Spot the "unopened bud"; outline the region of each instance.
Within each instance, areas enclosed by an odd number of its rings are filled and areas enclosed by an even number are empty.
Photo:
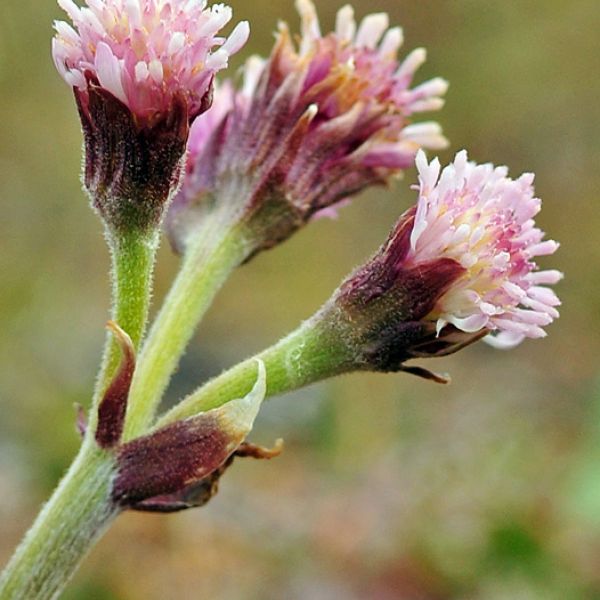
[[[160,501],[162,497],[176,496],[198,483],[202,491],[207,485],[202,482],[221,467],[240,446],[252,428],[254,421],[266,392],[266,374],[264,364],[259,361],[257,380],[252,390],[243,398],[231,401],[218,408],[165,426],[145,436],[135,439],[120,446],[117,454],[118,472],[114,482],[112,495],[115,502],[126,507],[135,507],[141,503],[152,504]]]

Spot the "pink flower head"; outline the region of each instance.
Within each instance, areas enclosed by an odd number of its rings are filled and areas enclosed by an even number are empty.
[[[86,0],[86,6],[80,8],[71,0],[57,0],[71,18],[76,29],[61,20],[55,23],[56,35],[53,41],[53,55],[57,68],[67,83],[73,87],[82,123],[85,144],[84,181],[94,207],[112,231],[155,230],[161,222],[166,207],[180,183],[190,123],[211,105],[214,74],[227,66],[229,56],[240,49],[248,37],[248,23],[241,22],[226,40],[217,33],[231,18],[231,9],[222,3],[207,9],[205,0]]]
[[[228,57],[240,49],[248,37],[249,29],[247,22],[239,23],[227,40],[218,36],[218,31],[230,21],[232,15],[229,6],[218,4],[207,10],[205,0],[86,0],[86,7],[79,8],[72,0],[58,0],[58,4],[66,11],[75,25],[75,29],[64,21],[55,22],[56,35],[53,41],[53,57],[58,70],[67,83],[78,91],[85,105],[89,84],[99,86],[126,105],[141,122],[152,123],[169,113],[174,101],[184,101],[188,115],[191,121],[210,105],[210,92],[215,73],[227,66]]]
[[[429,317],[436,319],[438,332],[448,324],[470,334],[487,328],[493,334],[485,338],[495,346],[507,347],[518,344],[526,337],[536,338],[546,336],[543,328],[559,316],[556,307],[560,302],[555,293],[545,286],[559,282],[563,274],[555,270],[538,270],[535,257],[553,254],[559,246],[557,242],[543,239],[545,234],[535,225],[534,218],[541,208],[541,201],[533,195],[533,174],[527,173],[514,181],[507,176],[507,169],[489,164],[478,165],[467,161],[466,151],[456,154],[454,162],[441,170],[437,158],[428,164],[424,152],[419,152],[416,162],[419,173],[419,196],[410,237],[410,247],[404,259],[406,267],[441,257],[451,258],[463,266],[464,272],[438,300]]]
[[[429,164],[421,150],[416,158],[420,184],[418,202],[400,218],[387,241],[370,261],[361,267],[344,282],[325,309],[341,337],[346,338],[358,365],[380,371],[404,370],[438,380],[435,376],[419,368],[404,367],[404,361],[415,358],[450,354],[483,337],[494,346],[506,348],[516,345],[526,338],[545,337],[544,327],[558,317],[559,298],[546,286],[559,282],[563,275],[557,270],[539,270],[534,257],[553,254],[559,246],[556,242],[544,239],[544,233],[535,226],[534,217],[540,211],[541,201],[533,196],[533,175],[525,174],[516,180],[508,178],[506,168],[468,162],[466,152],[459,152],[453,163],[441,170],[437,158]]]
[[[335,31],[325,35],[321,33],[314,5],[310,0],[296,0],[302,21],[302,31],[297,47],[285,23],[280,25],[275,46],[268,61],[253,57],[246,62],[243,84],[237,91],[229,82],[216,91],[215,108],[220,107],[213,117],[210,113],[195,122],[190,136],[187,175],[170,217],[181,224],[189,222],[186,209],[203,210],[202,195],[227,196],[224,183],[236,189],[236,207],[243,201],[247,216],[259,212],[266,198],[278,198],[287,205],[285,223],[258,224],[254,227],[266,233],[258,245],[266,248],[285,238],[314,215],[371,185],[384,183],[412,165],[418,148],[443,148],[447,143],[437,122],[409,123],[415,113],[441,109],[447,85],[440,77],[411,88],[415,72],[425,59],[425,50],[417,49],[400,62],[396,56],[403,40],[401,28],[388,28],[388,16],[382,13],[369,15],[357,26],[350,5],[339,10]],[[182,233],[177,224],[170,229],[176,246],[181,247],[189,230]]]

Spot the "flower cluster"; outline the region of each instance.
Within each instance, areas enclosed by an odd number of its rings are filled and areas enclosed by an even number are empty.
[[[301,17],[301,35],[294,39],[286,25],[281,24],[269,59],[252,57],[245,63],[241,87],[228,80],[217,86],[212,109],[215,76],[248,39],[248,24],[242,21],[226,39],[218,33],[231,20],[231,8],[219,3],[208,9],[205,0],[86,0],[82,8],[72,0],[57,0],[75,26],[57,20],[52,54],[58,71],[73,90],[81,119],[85,146],[84,183],[93,205],[104,221],[113,259],[112,339],[108,338],[88,422],[80,409],[77,426],[85,439],[79,455],[0,577],[0,598],[56,598],[85,554],[117,514],[124,510],[171,512],[204,505],[216,493],[220,478],[237,457],[274,458],[282,448],[264,449],[246,441],[265,398],[351,371],[404,371],[440,382],[448,381],[407,360],[450,354],[484,337],[496,347],[511,347],[527,338],[540,338],[558,314],[559,299],[550,287],[563,277],[558,270],[539,270],[535,259],[554,253],[559,247],[534,224],[542,202],[534,196],[532,174],[510,180],[506,168],[468,162],[464,150],[442,171],[438,159],[428,162],[422,149],[442,149],[447,143],[437,122],[411,123],[415,114],[441,109],[448,84],[439,77],[414,86],[415,73],[426,58],[423,48],[398,59],[403,36],[384,13],[370,14],[357,25],[350,5],[338,11],[334,32],[322,34],[313,1],[295,0]],[[194,330],[230,272],[257,253],[280,243],[316,216],[334,213],[337,206],[369,186],[385,184],[415,163],[419,174],[418,201],[398,221],[387,241],[369,261],[350,275],[318,311],[275,345],[204,384],[157,419],[157,410]],[[155,255],[166,209],[175,195],[166,223],[173,245],[184,254],[183,265],[146,337]]]
[[[287,26],[280,24],[275,46],[268,61],[252,56],[245,65],[243,85],[238,90],[229,80],[216,90],[214,110],[197,121],[192,129],[184,185],[171,210],[169,230],[175,246],[182,251],[190,231],[191,213],[213,211],[211,199],[216,198],[218,207],[226,204],[243,213],[254,237],[255,250],[271,246],[286,238],[311,217],[371,185],[384,183],[411,165],[418,148],[443,148],[447,143],[438,124],[433,122],[409,124],[413,114],[440,109],[447,84],[443,79],[435,78],[411,89],[415,72],[425,59],[425,50],[417,49],[400,62],[397,57],[403,38],[401,28],[388,28],[388,16],[382,13],[369,15],[357,26],[350,5],[339,10],[334,32],[322,36],[314,6],[310,0],[298,0],[297,4],[302,20],[302,34],[297,48]]]
[[[117,290],[127,290],[115,303],[131,303],[120,313],[131,323],[110,323],[123,357],[98,399],[94,443],[116,459],[110,501],[120,509],[172,511],[205,504],[216,491],[219,479],[237,455],[268,459],[279,453],[245,443],[264,397],[353,370],[404,371],[441,381],[440,377],[405,362],[414,358],[449,354],[484,337],[496,347],[510,347],[525,339],[545,336],[544,328],[558,317],[559,300],[549,286],[562,279],[558,270],[538,270],[536,258],[554,253],[558,247],[534,223],[542,202],[534,196],[532,174],[510,180],[506,168],[469,162],[463,150],[443,171],[437,158],[428,163],[423,149],[440,149],[448,144],[436,122],[411,123],[414,114],[441,109],[447,85],[440,77],[412,86],[416,71],[426,58],[420,47],[400,61],[401,28],[390,28],[386,13],[368,15],[357,25],[350,5],[339,10],[334,31],[323,35],[312,0],[297,0],[302,32],[295,42],[286,24],[281,24],[269,59],[248,58],[239,88],[230,80],[214,85],[214,77],[247,40],[248,24],[240,23],[227,39],[217,34],[231,19],[231,8],[220,4],[208,9],[204,0],[88,0],[82,9],[71,0],[57,0],[76,26],[57,21],[52,53],[60,74],[74,90],[83,126],[86,154],[84,181],[96,207],[109,227],[117,259]],[[388,182],[416,163],[419,179],[417,203],[401,216],[387,241],[369,261],[350,275],[317,313],[279,343],[194,392],[151,427],[150,422],[178,360],[203,313],[231,270],[258,252],[281,242],[314,217],[334,212],[338,205],[367,187]],[[173,245],[185,255],[183,268],[136,360],[136,350],[146,321],[147,301],[140,311],[135,291],[150,292],[146,279],[139,290],[130,286],[140,262],[128,244],[131,240],[153,253],[165,208],[178,188],[166,222]]]
[[[65,10],[75,25],[76,30],[64,21],[56,21],[55,26],[57,34],[53,41],[53,57],[58,70],[66,82],[81,94],[85,102],[90,84],[100,86],[128,107],[140,122],[151,124],[169,113],[175,101],[185,103],[190,120],[210,106],[211,88],[214,74],[227,66],[229,56],[239,50],[247,40],[249,29],[247,22],[239,23],[227,40],[217,33],[232,19],[231,7],[219,3],[207,10],[205,0],[86,0],[87,7],[80,8],[71,0],[58,0],[59,5]]]

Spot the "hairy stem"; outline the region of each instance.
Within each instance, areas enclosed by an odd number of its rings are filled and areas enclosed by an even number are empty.
[[[237,227],[225,229],[207,223],[206,227],[194,237],[194,241],[186,251],[181,269],[153,325],[139,357],[130,393],[124,438],[131,439],[144,431],[150,424],[171,376],[177,365],[200,320],[233,269],[246,258],[247,249],[243,235]]]
[[[143,337],[147,323],[152,290],[152,281],[156,251],[158,246],[158,230],[147,233],[135,232],[118,235],[108,234],[112,257],[112,278],[113,292],[111,317],[130,337],[137,350]],[[94,401],[94,408],[98,404],[105,390],[112,379],[120,361],[120,349],[113,335],[109,333],[106,338],[103,360],[96,387]]]
[[[267,397],[291,391],[320,380],[343,373],[354,367],[353,357],[348,347],[338,334],[322,321],[321,314],[317,313],[313,318],[307,321],[277,344],[255,356],[246,360],[210,381],[168,412],[158,421],[157,427],[219,406],[233,399],[244,397],[252,388],[256,379],[256,359],[264,361],[267,377]]]
[[[113,456],[97,448],[90,439],[83,444],[79,454],[50,499],[45,505],[8,564],[0,577],[0,597],[4,600],[44,600],[58,597],[87,553],[101,536],[118,512],[110,497],[111,480],[115,467]]]
[[[0,579],[0,599],[41,600],[58,596],[85,556],[118,512],[110,497],[112,477],[116,468],[113,455],[101,450],[95,445],[93,433],[97,423],[97,407],[120,362],[120,350],[113,336],[109,334],[106,340],[102,364],[98,378],[92,408],[89,415],[88,432],[79,454],[15,552]],[[111,317],[131,338],[135,347],[139,346],[146,326],[151,295],[153,269],[159,232],[142,233],[135,231],[128,233],[108,236],[112,254],[113,305]]]

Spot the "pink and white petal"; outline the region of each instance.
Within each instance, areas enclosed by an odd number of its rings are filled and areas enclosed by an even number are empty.
[[[383,58],[395,58],[399,49],[402,45],[404,41],[403,31],[401,27],[393,27],[387,31],[379,47],[379,55]]]
[[[489,318],[487,315],[480,313],[475,314],[464,317],[460,317],[453,315],[444,315],[448,322],[464,332],[471,333],[477,332],[484,328],[489,323]]]
[[[71,0],[57,0],[58,5],[67,13],[74,23],[78,23],[81,19],[81,9]]]
[[[551,255],[559,248],[559,244],[553,240],[548,240],[537,244],[536,244],[528,248],[528,254],[530,257]]]
[[[440,77],[437,77],[421,84],[413,89],[411,93],[414,101],[427,98],[434,96],[442,96],[447,92],[449,85],[448,81]]]
[[[500,331],[496,332],[493,332],[484,337],[482,340],[492,347],[496,349],[506,350],[511,349],[519,345],[525,338],[523,334],[505,331]]]
[[[528,296],[533,299],[541,302],[549,306],[558,306],[562,303],[554,291],[550,288],[538,286],[534,286],[528,289]]]
[[[542,271],[538,271],[530,273],[526,277],[526,279],[533,284],[540,285],[551,285],[557,283],[564,278],[564,274],[557,270],[546,270]]]
[[[411,79],[420,66],[426,61],[427,55],[425,48],[417,48],[411,52],[401,64],[396,73],[396,77],[401,80],[404,79]]]
[[[401,136],[402,140],[410,141],[418,148],[425,148],[435,150],[445,149],[450,144],[442,132],[442,127],[436,122],[430,121],[428,122],[422,122],[406,126],[402,131]]]
[[[351,5],[346,5],[339,10],[336,16],[335,34],[342,42],[349,42],[353,40],[356,33],[357,26],[354,17],[354,11]]]
[[[366,16],[362,21],[357,32],[354,43],[357,48],[362,48],[375,49],[389,25],[389,19],[387,13],[375,13]]]
[[[246,43],[249,37],[250,31],[250,27],[248,21],[242,21],[236,25],[236,26],[221,49],[225,51],[230,56],[238,52]]]
[[[113,53],[111,49],[105,42],[101,42],[96,49],[95,64],[96,72],[100,85],[124,103],[127,103],[127,97],[121,80],[122,72],[122,68],[119,60]]]
[[[296,0],[296,7],[301,17],[301,30],[302,38],[300,50],[300,54],[303,55],[307,54],[316,39],[321,38],[321,32],[318,18],[314,4],[311,0]]]

